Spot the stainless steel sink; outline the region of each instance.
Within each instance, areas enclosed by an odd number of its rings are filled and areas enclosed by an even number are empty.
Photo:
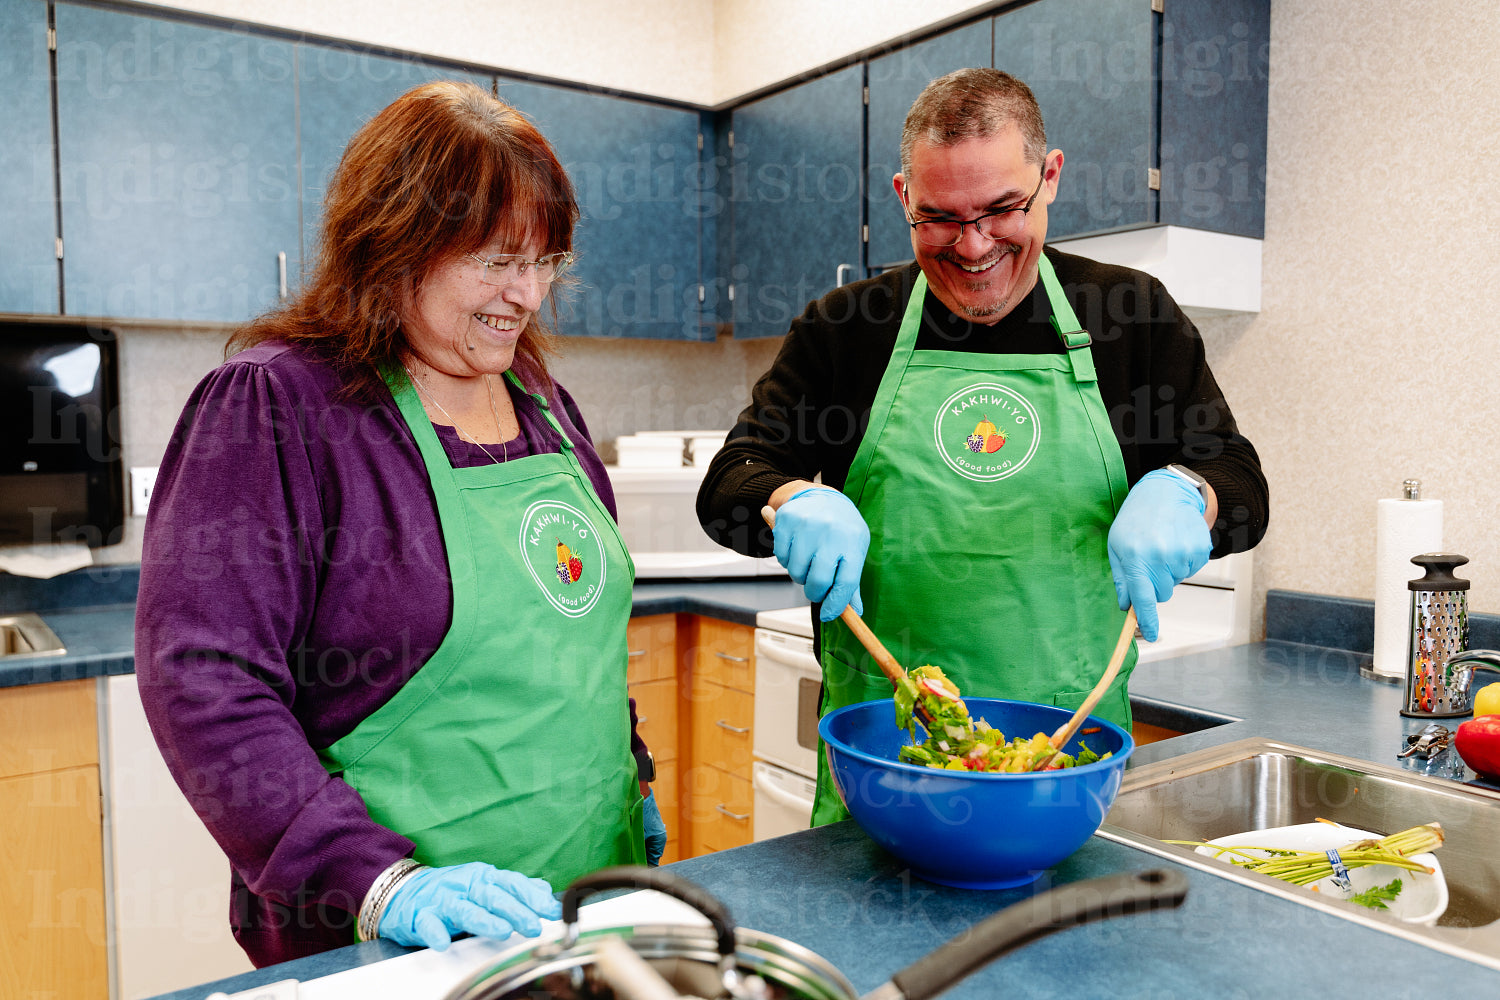
[[[1500,794],[1447,780],[1263,739],[1248,739],[1128,770],[1100,835],[1285,898],[1500,970]],[[1163,840],[1205,840],[1247,831],[1311,822],[1323,818],[1385,835],[1437,820],[1444,828],[1446,840],[1438,852],[1450,894],[1449,908],[1433,928],[1414,925],[1259,874],[1248,872]]]
[[[0,659],[64,654],[66,650],[52,629],[36,614],[27,613],[0,617]]]

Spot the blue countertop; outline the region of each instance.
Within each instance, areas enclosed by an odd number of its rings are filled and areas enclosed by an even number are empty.
[[[133,602],[90,606],[45,608],[38,613],[58,636],[67,651],[63,655],[16,657],[0,661],[0,688],[133,672],[134,606]],[[800,587],[783,576],[720,581],[658,580],[640,582],[633,588],[633,616],[675,613],[699,614],[753,626],[757,612],[808,604]],[[14,610],[31,610],[21,603]],[[47,590],[63,591],[61,584]]]
[[[1006,995],[1088,997],[1229,997],[1234,996],[1429,997],[1434,993],[1500,996],[1500,972],[1203,872],[1182,868],[1192,888],[1182,909],[1106,921],[1051,936],[1005,957],[944,995],[960,1000]],[[796,941],[835,963],[861,992],[875,988],[901,968],[994,911],[1045,888],[1113,872],[1172,864],[1127,845],[1097,837],[1030,887],[988,892],[944,888],[916,879],[849,822],[684,861],[672,868],[723,898],[740,924]],[[1404,689],[1359,675],[1363,652],[1273,640],[1138,665],[1130,685],[1138,719],[1191,733],[1136,749],[1131,767],[1246,738],[1262,737],[1395,767],[1403,737],[1426,723],[1399,715]],[[63,663],[0,666],[0,685],[129,671],[131,605],[44,613],[70,650]],[[802,603],[795,584],[770,580],[726,583],[643,583],[637,587],[635,613],[699,613],[750,624],[756,611]],[[163,1000],[198,1000],[216,989],[231,993],[286,978],[310,980],[406,953],[406,949],[377,940],[164,996]],[[1441,768],[1414,762],[1407,767],[1460,780],[1474,780],[1451,753]]]

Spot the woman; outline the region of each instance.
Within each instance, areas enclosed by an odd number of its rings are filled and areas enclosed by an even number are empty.
[[[614,523],[614,496],[572,397],[547,375],[544,303],[569,260],[577,207],[571,185],[549,144],[525,117],[472,85],[443,81],[408,91],[354,136],[330,184],[316,272],[295,302],[250,324],[230,341],[243,350],[202,380],[189,401],[163,462],[145,532],[135,663],[149,720],[170,769],[232,863],[232,928],[258,967],[376,936],[443,949],[456,933],[533,935],[559,911],[551,889],[603,865],[644,861],[643,820],[658,858],[666,836],[632,755],[633,721],[625,692],[626,630],[634,571]]]

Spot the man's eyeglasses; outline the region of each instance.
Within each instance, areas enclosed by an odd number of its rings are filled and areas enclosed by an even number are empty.
[[[941,247],[953,246],[962,239],[965,227],[972,226],[983,236],[992,241],[997,241],[1016,235],[1025,227],[1027,214],[1031,209],[1045,178],[1045,168],[1036,188],[1024,206],[985,214],[970,220],[912,220],[908,209],[907,214],[908,222],[920,241],[928,246]]]
[[[467,256],[483,265],[480,280],[490,285],[506,285],[532,274],[539,283],[549,283],[559,277],[573,261],[573,254],[566,252],[558,252],[530,261],[520,254],[499,254],[487,258],[471,253]]]

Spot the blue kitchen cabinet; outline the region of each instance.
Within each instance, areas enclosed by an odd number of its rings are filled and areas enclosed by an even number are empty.
[[[994,66],[1026,81],[1035,95],[1046,125],[1048,147],[1063,150],[1064,162],[1057,198],[1048,209],[1048,239],[1154,224],[1157,220],[1156,193],[1149,184],[1148,171],[1156,166],[1155,17],[1147,0],[1040,0],[994,18]]]
[[[864,65],[857,63],[735,108],[731,119],[732,277],[734,336],[744,338],[785,335],[791,320],[838,283],[863,276],[863,199]]]
[[[300,42],[297,47],[298,113],[297,135],[300,148],[303,231],[300,246],[300,274],[289,278],[293,290],[300,285],[300,275],[311,272],[327,186],[347,144],[357,130],[395,99],[413,87],[439,79],[467,80],[490,92],[493,86],[493,76],[427,62],[416,56],[397,57],[374,54],[358,46]]]
[[[868,60],[868,167],[867,171],[868,263],[873,273],[910,261],[913,257],[909,228],[899,199],[893,189],[892,178],[900,169],[900,140],[907,112],[924,87],[938,77],[961,68],[992,65],[992,19],[985,19]]]
[[[291,269],[299,255],[294,44],[241,30],[223,30],[107,9],[61,4],[56,4],[58,137],[66,312],[83,316],[241,322],[277,303],[281,254]]]
[[[1058,196],[1049,210],[1049,239],[1152,225],[1168,224],[1258,238],[1263,235],[1269,28],[1269,0],[1171,0],[1156,14],[1144,0],[1041,0],[994,17],[994,64],[1030,84],[1046,121],[1049,148],[1061,148],[1065,159]]]
[[[1160,186],[1159,213],[1160,222],[1261,239],[1264,233],[1265,180],[1269,62],[1269,0],[1172,0],[1164,6],[1158,75],[1161,95]]]
[[[704,112],[700,121],[704,147],[700,154],[700,208],[703,245],[702,269],[704,292],[703,323],[715,331],[732,335],[733,303],[729,293],[733,280],[733,196],[731,132],[732,114],[728,109],[714,112]]]
[[[5,95],[0,105],[0,183],[0,246],[4,246],[5,265],[0,268],[0,312],[53,315],[60,310],[56,239],[57,231],[51,112],[49,49],[47,41],[47,5],[39,0],[0,0],[0,94]]]
[[[559,332],[568,335],[689,340],[712,339],[714,330],[699,303],[700,265],[702,258],[699,111],[543,84],[500,79],[498,95],[532,118],[554,147],[573,182],[581,213],[573,244],[577,257],[570,284],[559,290]]]

